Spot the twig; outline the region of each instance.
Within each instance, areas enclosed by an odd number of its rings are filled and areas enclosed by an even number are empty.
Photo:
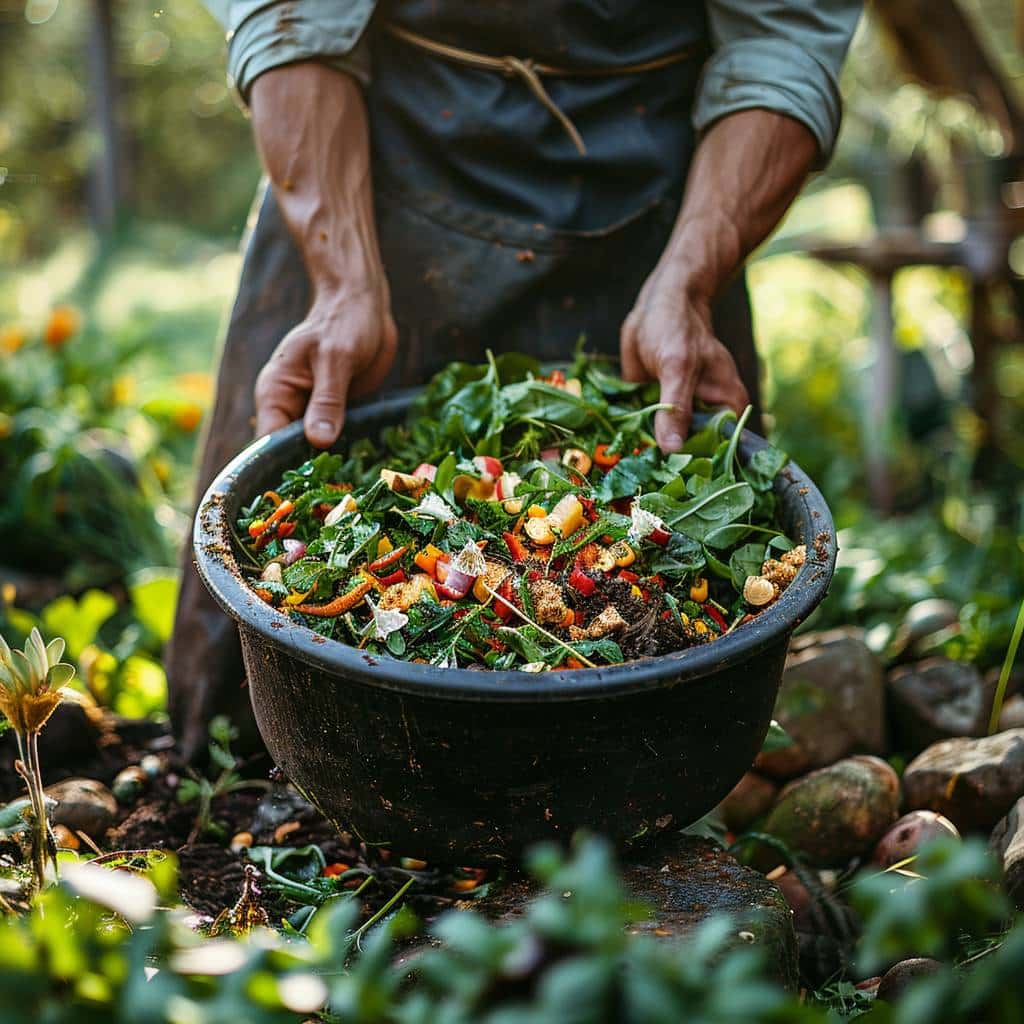
[[[543,635],[561,647],[568,651],[571,655],[589,668],[599,667],[570,645],[545,629],[535,622],[523,611],[501,596],[484,582],[483,587],[494,599],[499,601],[536,629]]]

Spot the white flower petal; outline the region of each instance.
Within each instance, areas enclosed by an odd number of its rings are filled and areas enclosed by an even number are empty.
[[[378,640],[386,640],[391,633],[401,630],[409,621],[408,616],[401,611],[392,609],[383,610],[367,599],[367,603],[371,609],[374,625],[374,638]]]
[[[437,492],[427,492],[415,508],[411,510],[412,514],[419,515],[431,516],[445,522],[449,522],[457,518],[456,513]]]

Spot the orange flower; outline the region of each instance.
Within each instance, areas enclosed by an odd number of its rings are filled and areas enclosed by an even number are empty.
[[[203,418],[203,409],[196,403],[189,402],[183,404],[174,411],[173,418],[174,424],[180,429],[186,432],[192,432],[196,430]]]
[[[18,326],[11,325],[0,329],[0,353],[7,355],[16,353],[24,344],[26,340],[25,332]]]
[[[47,346],[53,349],[60,349],[78,330],[80,318],[77,310],[69,306],[58,306],[52,310],[44,331],[44,340]]]

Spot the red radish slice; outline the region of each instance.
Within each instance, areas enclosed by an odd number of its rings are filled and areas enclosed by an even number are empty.
[[[413,474],[414,476],[427,479],[432,482],[435,480],[437,469],[435,465],[427,463],[421,463],[416,469]]]
[[[473,464],[479,471],[482,474],[490,476],[492,479],[496,479],[502,475],[503,471],[503,467],[500,460],[491,456],[479,455],[473,458]]]

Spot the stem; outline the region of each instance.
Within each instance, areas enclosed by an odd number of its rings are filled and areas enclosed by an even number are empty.
[[[57,870],[56,859],[49,856],[49,834],[45,801],[41,773],[41,766],[38,749],[38,733],[33,733],[26,738],[25,751],[27,753],[26,780],[33,808],[34,822],[32,844],[32,854],[33,868],[38,888],[42,889],[46,883],[46,863],[48,859],[52,860],[55,876]]]
[[[1008,649],[1007,649],[993,701],[993,705],[989,725],[989,736],[997,731],[1010,674],[1024,631],[1024,600],[1022,600]]]
[[[409,878],[390,900],[387,901],[378,911],[354,932],[352,937],[358,941],[362,934],[387,914],[390,910],[404,895],[417,879]]]

